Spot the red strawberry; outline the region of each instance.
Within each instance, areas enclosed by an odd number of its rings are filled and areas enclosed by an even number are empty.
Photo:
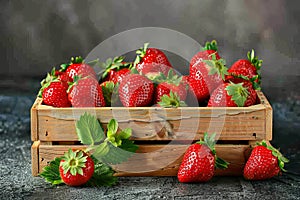
[[[88,76],[97,80],[97,76],[93,68],[89,65],[84,63],[82,57],[78,56],[80,57],[72,57],[71,60],[70,64],[63,64],[62,63],[60,72],[65,72],[69,80],[67,81],[72,82],[73,82],[74,76],[79,76],[84,77]]]
[[[119,96],[123,106],[128,107],[135,107],[148,106],[152,102],[152,98],[154,91],[154,86],[152,82],[150,80],[143,76],[138,74],[128,74],[123,80],[120,84],[119,89]]]
[[[239,83],[245,80],[251,80],[255,82],[255,89],[259,87],[261,79],[261,75],[260,71],[262,63],[262,60],[259,60],[255,55],[255,53],[253,49],[252,51],[247,53],[248,60],[244,59],[241,59],[235,62],[228,71],[229,72],[229,76],[225,77],[227,81],[231,81],[235,83]]]
[[[105,105],[105,100],[103,96],[102,89],[97,80],[88,77],[82,78],[76,77],[75,75],[73,84],[71,84],[68,90],[68,97],[73,107],[104,107]]]
[[[158,82],[157,88],[156,86],[154,96],[154,102],[155,104],[161,101],[161,97],[164,95],[169,95],[171,91],[174,93],[179,94],[177,95],[181,98],[179,99],[183,101],[186,99],[187,94],[187,90],[186,85],[182,81],[182,77],[177,76],[179,75],[174,75],[174,74],[173,70],[170,70],[167,77],[163,74],[161,73],[159,77],[155,77],[157,78],[153,80]]]
[[[110,58],[106,60],[106,62],[101,64],[101,68],[102,67],[104,71],[102,74],[102,81],[112,81],[112,80],[117,72],[120,70],[124,69],[128,69],[130,67],[131,63],[124,62],[124,56],[120,56],[112,59]]]
[[[68,152],[66,152],[62,160],[61,160],[59,169],[60,175],[64,183],[70,186],[79,186],[85,184],[93,176],[94,170],[94,163],[90,156],[88,156],[85,152],[81,151],[75,151],[75,152],[70,149]]]
[[[181,164],[179,168],[177,176],[179,181],[184,183],[193,182],[207,182],[212,178],[214,174],[215,168],[223,168],[221,169],[227,168],[228,163],[221,159],[216,157],[216,151],[214,146],[215,144],[214,137],[215,139],[215,133],[209,137],[206,132],[204,135],[204,141],[200,140],[200,141],[190,146],[185,153]]]
[[[131,73],[131,70],[127,68],[124,68],[114,73],[113,78],[112,76],[111,81],[115,84],[120,83],[123,79],[124,77]]]
[[[41,83],[42,86],[39,92],[39,94],[38,96],[43,98],[43,102],[44,104],[56,107],[70,107],[71,105],[68,99],[67,91],[68,87],[67,83],[61,81],[56,78],[57,77],[52,76],[48,73],[47,77]]]
[[[217,60],[221,59],[220,58],[220,57],[217,51],[218,51],[217,47],[217,43],[214,39],[212,42],[206,42],[205,47],[199,52],[195,55],[193,57],[190,62],[190,67],[195,66],[193,65],[198,65],[198,63],[200,63],[204,60],[209,60],[213,57],[210,57],[214,54],[215,55]]]
[[[167,75],[169,71],[172,67],[168,59],[164,53],[160,50],[155,48],[148,48],[149,43],[145,43],[143,48],[140,49],[135,52],[138,54],[134,63],[134,66],[137,70],[139,72],[145,75],[146,75],[150,72],[152,73],[156,72],[158,73],[160,72],[166,75]]]
[[[280,174],[281,170],[285,172],[284,167],[284,163],[288,162],[288,158],[287,160],[278,150],[273,147],[269,145],[267,145],[265,141],[263,141],[257,145],[252,151],[250,156],[244,168],[244,172],[243,174],[245,179],[252,180],[262,180],[271,178],[276,175]]]
[[[201,102],[207,99],[215,88],[219,85],[223,83],[225,79],[225,75],[227,74],[227,69],[225,66],[225,60],[221,59],[217,60],[215,56],[216,55],[212,55],[212,60],[204,60],[190,67],[189,83],[191,88],[196,96],[199,102]]]
[[[224,83],[214,90],[210,98],[208,103],[208,107],[245,107],[253,105],[256,103],[257,96],[256,92],[253,88],[252,84],[248,81],[248,82],[237,83],[237,84],[230,82],[232,83]]]

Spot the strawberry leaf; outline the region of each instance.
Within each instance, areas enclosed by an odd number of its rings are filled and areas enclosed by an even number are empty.
[[[92,157],[93,161],[94,159],[95,168],[94,173],[92,177],[86,184],[88,186],[94,186],[98,187],[103,186],[111,186],[115,185],[118,179],[118,178],[114,176],[114,170],[108,165],[104,163],[99,162],[96,158]]]
[[[226,161],[218,157],[216,157],[216,159],[215,168],[220,169],[226,169],[228,167],[229,163]]]
[[[48,182],[54,185],[62,184],[63,182],[60,176],[59,169],[60,162],[62,159],[62,157],[57,157],[49,163],[50,164],[44,167],[42,172],[39,175],[47,181],[45,182]]]
[[[79,139],[82,144],[89,145],[94,145],[94,144],[103,140],[105,136],[103,131],[96,117],[91,115],[87,113],[84,113],[76,123],[76,131]]]
[[[137,151],[138,147],[138,145],[135,145],[133,141],[128,139],[124,139],[123,141],[122,139],[122,144],[118,147],[126,151],[134,153]]]
[[[122,147],[117,147],[114,145],[109,141],[105,141],[102,145],[103,145],[103,149],[102,151],[98,151],[96,150],[93,154],[94,157],[98,160],[104,163],[109,164],[116,164],[121,163],[125,161],[135,153],[131,151],[128,151],[128,149],[134,150],[138,149],[133,147],[134,144],[132,143],[124,143],[128,146],[122,146],[127,148],[126,149],[120,148]]]
[[[116,134],[116,133],[118,129],[118,123],[115,119],[111,119],[108,124],[107,127],[108,131],[107,129],[107,135],[108,137]]]

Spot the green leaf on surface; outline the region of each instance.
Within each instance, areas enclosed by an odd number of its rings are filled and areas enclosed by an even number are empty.
[[[93,161],[94,159],[95,168],[94,173],[92,177],[86,184],[88,186],[94,186],[98,187],[105,186],[112,186],[116,184],[118,179],[118,178],[114,176],[114,170],[108,165],[100,162],[96,159],[94,157]]]
[[[62,159],[62,157],[57,157],[49,163],[50,164],[44,167],[42,172],[39,175],[47,181],[45,182],[48,182],[54,185],[62,184],[63,182],[60,176],[59,170],[60,162]]]
[[[103,140],[105,136],[103,131],[96,117],[90,114],[86,113],[84,113],[76,123],[76,131],[79,139],[82,144],[89,145],[94,145],[94,144]]]

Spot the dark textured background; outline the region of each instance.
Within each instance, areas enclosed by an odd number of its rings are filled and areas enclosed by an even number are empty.
[[[88,1],[45,0],[41,1],[27,0],[1,1],[0,24],[0,58],[1,62],[0,75],[0,140],[9,142],[10,134],[30,141],[30,124],[29,111],[39,87],[39,82],[52,67],[68,60],[70,56],[79,55],[85,56],[98,44],[109,37],[120,32],[134,28],[151,26],[169,28],[184,33],[203,44],[206,40],[217,39],[221,55],[226,59],[229,67],[236,59],[244,57],[247,51],[254,48],[259,56],[259,58],[264,60],[262,72],[263,91],[271,102],[274,112],[274,139],[272,143],[277,147],[281,146],[281,151],[292,161],[287,167],[299,172],[300,144],[299,132],[300,128],[300,68],[299,64],[300,50],[300,2],[296,0],[287,1],[283,0],[222,0],[166,0],[140,1],[136,0]]]

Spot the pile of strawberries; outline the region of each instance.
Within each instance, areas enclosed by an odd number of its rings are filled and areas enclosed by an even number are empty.
[[[190,105],[189,99],[197,99],[199,105],[203,105],[212,107],[223,106],[233,107],[234,106],[250,106],[257,103],[257,96],[255,90],[259,89],[260,83],[260,70],[262,61],[257,59],[253,50],[248,53],[248,59],[241,59],[236,62],[228,69],[225,62],[218,53],[216,41],[206,43],[205,47],[190,59],[189,74],[182,76],[178,74],[169,61],[163,51],[155,48],[149,48],[147,43],[140,49],[136,51],[137,56],[134,62],[125,62],[123,56],[108,59],[105,63],[97,63],[98,67],[101,67],[100,73],[96,74],[93,67],[87,63],[80,57],[72,58],[68,64],[62,64],[59,70],[54,68],[41,83],[42,87],[39,94],[43,99],[44,104],[56,107],[97,107],[114,106],[135,107],[150,106],[155,105],[165,107],[177,107]]]

